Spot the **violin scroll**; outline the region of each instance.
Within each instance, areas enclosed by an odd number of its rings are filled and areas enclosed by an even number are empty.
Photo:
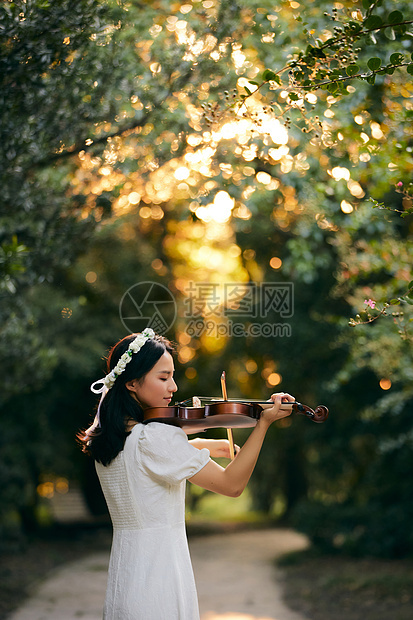
[[[329,415],[329,411],[327,407],[323,405],[319,405],[313,410],[308,406],[298,402],[294,402],[296,403],[292,403],[293,409],[296,413],[303,415],[307,417],[316,423],[322,423],[327,419]]]

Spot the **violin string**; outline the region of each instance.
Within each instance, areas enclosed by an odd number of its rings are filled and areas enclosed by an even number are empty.
[[[225,399],[221,397],[215,397],[199,396],[199,401],[210,402],[217,402],[219,403],[224,401],[226,402],[233,403],[248,404],[252,403],[259,404],[268,404],[272,401],[267,400],[253,399],[244,398],[246,399]],[[184,405],[192,403],[192,398],[190,398],[175,404],[178,405]],[[297,401],[291,401],[283,403],[281,404],[301,404]]]

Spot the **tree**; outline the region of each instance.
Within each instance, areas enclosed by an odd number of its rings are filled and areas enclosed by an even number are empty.
[[[10,370],[3,376],[2,395],[3,402],[11,394],[34,387],[48,377],[57,360],[53,347],[43,342],[27,297],[33,284],[51,282],[59,271],[68,267],[79,252],[92,229],[93,217],[80,219],[81,204],[68,195],[68,167],[39,169],[42,161],[51,161],[64,142],[83,133],[92,123],[91,114],[102,95],[104,86],[93,89],[93,78],[100,74],[103,80],[110,75],[110,66],[96,67],[98,53],[105,53],[105,22],[108,12],[104,5],[93,0],[83,0],[74,6],[71,2],[51,3],[45,1],[5,2],[0,9],[2,26],[0,45],[2,130],[1,181],[3,189],[1,214],[0,261],[2,276],[0,305],[2,346],[1,350],[2,366]],[[22,364],[20,351],[25,351],[25,360]],[[97,111],[98,117],[107,111]]]
[[[54,407],[71,412],[57,395],[67,376],[77,394],[97,375],[89,350],[100,352],[121,328],[117,306],[124,292],[137,281],[151,279],[169,286],[177,301],[179,318],[174,328],[182,370],[179,378],[185,397],[210,385],[213,392],[223,366],[229,369],[232,391],[260,397],[263,379],[268,390],[300,387],[300,399],[311,404],[328,398],[334,414],[323,428],[294,421],[289,428],[274,431],[253,490],[256,503],[267,509],[280,499],[290,515],[307,492],[310,502],[304,510],[318,517],[328,504],[331,515],[347,514],[345,541],[348,549],[363,507],[381,504],[367,456],[374,453],[376,471],[386,471],[390,482],[398,473],[382,455],[382,444],[400,445],[409,460],[408,409],[411,397],[408,387],[410,361],[408,291],[411,274],[410,219],[396,212],[410,213],[408,177],[411,164],[410,107],[408,5],[343,2],[343,16],[325,16],[321,0],[302,11],[295,3],[235,2],[176,4],[160,1],[147,3],[78,3],[75,13],[67,3],[58,9],[48,2],[8,3],[2,11],[9,24],[1,54],[8,88],[3,107],[10,130],[6,152],[16,152],[5,177],[9,210],[3,213],[3,267],[6,276],[2,312],[12,307],[1,333],[3,354],[9,371],[5,376],[8,409],[32,415],[26,396],[13,395],[19,385],[45,410],[41,423],[30,420],[30,436],[39,437],[20,473],[34,497],[38,474],[48,470],[72,473],[72,430],[54,422]],[[185,310],[190,283],[205,283],[221,294],[225,284],[256,285],[275,282],[295,284],[295,311],[289,322],[294,337],[277,339],[277,351],[269,338],[222,336],[231,316],[249,329],[253,318],[237,316],[233,306],[218,305],[218,317],[208,314],[209,299],[200,299],[200,313],[192,323]],[[390,292],[405,305],[404,340],[382,320],[349,329],[349,319],[367,301],[385,304]],[[394,381],[391,395],[398,403],[397,424],[388,425],[384,412],[374,428],[368,410],[387,411],[378,380]],[[46,445],[54,435],[62,437],[65,458],[58,459]],[[366,31],[374,16],[383,21],[371,23],[381,51],[372,53]],[[9,485],[8,505],[29,506],[25,498],[15,499],[15,486]],[[386,204],[392,211],[373,210],[365,201],[369,196]],[[326,541],[333,544],[341,523],[333,517]],[[14,441],[20,429],[10,418],[7,437]],[[274,310],[257,323],[280,321]],[[394,34],[383,38],[390,15]],[[90,405],[85,401],[77,415],[83,419]],[[39,32],[47,45],[47,53],[37,44]],[[397,505],[397,515],[403,515],[405,499]],[[406,195],[393,190],[402,181]],[[397,553],[398,540],[385,553]],[[6,471],[3,488],[11,480]]]

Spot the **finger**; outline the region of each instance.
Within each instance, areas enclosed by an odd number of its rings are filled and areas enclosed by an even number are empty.
[[[282,395],[282,399],[283,403],[286,402],[295,402],[295,398],[291,395],[289,393],[285,393]]]
[[[284,393],[275,393],[271,395],[270,400],[271,400],[275,403],[276,402],[281,402],[284,395]]]

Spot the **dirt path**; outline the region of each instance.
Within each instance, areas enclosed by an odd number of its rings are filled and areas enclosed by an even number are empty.
[[[273,566],[272,562],[275,557],[289,551],[301,549],[306,546],[306,539],[293,531],[278,529],[215,535],[195,538],[190,541],[191,554],[197,583],[202,620],[304,620],[304,618],[285,607],[282,601],[282,593],[278,578],[279,573]],[[108,562],[107,554],[98,553],[64,566],[43,582],[33,595],[9,620],[101,620]]]

